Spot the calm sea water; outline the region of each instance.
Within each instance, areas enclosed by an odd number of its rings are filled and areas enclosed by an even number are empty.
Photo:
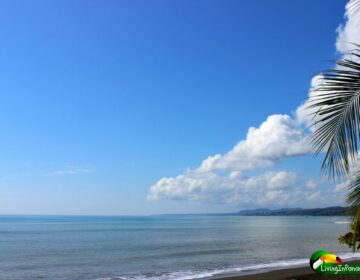
[[[307,263],[309,257],[315,250],[322,249],[337,253],[342,257],[352,256],[348,248],[337,243],[338,235],[345,232],[348,226],[341,217],[251,217],[229,216],[207,216],[162,216],[140,217],[85,217],[63,216],[0,216],[0,279],[194,279],[229,273],[242,273],[260,269],[266,269]]]

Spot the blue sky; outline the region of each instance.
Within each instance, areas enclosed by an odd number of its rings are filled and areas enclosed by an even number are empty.
[[[321,70],[332,67],[332,61],[340,56],[335,47],[336,29],[344,19],[345,1],[311,0],[291,1],[274,0],[230,1],[130,1],[0,1],[0,126],[2,133],[0,139],[0,214],[138,214],[233,211],[244,207],[263,206],[255,201],[233,202],[204,198],[162,196],[157,200],[148,200],[149,189],[164,177],[174,177],[195,169],[209,156],[226,153],[237,143],[245,138],[249,127],[258,127],[272,114],[286,114],[292,117],[297,107],[306,99],[312,77]],[[309,180],[321,180],[321,193],[328,189],[320,177],[320,159],[314,159],[312,155],[297,155],[278,159],[270,165],[261,165],[242,172],[243,179],[265,172],[297,172],[296,184],[305,186]],[[314,201],[305,205],[316,206],[318,202]],[[264,206],[277,207],[275,202]],[[330,198],[324,205],[334,203]]]

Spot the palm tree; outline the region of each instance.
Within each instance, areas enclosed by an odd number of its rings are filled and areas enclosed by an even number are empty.
[[[315,96],[308,107],[315,108],[314,119],[314,130],[312,141],[317,153],[324,151],[326,152],[322,166],[322,170],[334,179],[350,177],[347,183],[349,191],[347,198],[348,203],[352,211],[352,220],[350,231],[344,235],[339,237],[339,241],[348,245],[355,249],[360,249],[360,155],[358,148],[360,140],[360,45],[355,45],[356,49],[344,58],[336,62],[337,67],[322,74],[321,80],[318,86],[314,90]],[[347,5],[348,17],[354,20],[360,20],[360,0],[350,0]]]
[[[317,153],[325,151],[325,155],[322,166],[322,170],[331,177],[335,179],[351,177],[348,183],[349,192],[348,197],[348,202],[351,207],[356,209],[353,218],[351,231],[339,238],[340,242],[348,244],[354,249],[360,246],[360,160],[358,147],[360,140],[360,45],[355,45],[356,49],[352,51],[351,55],[336,62],[337,68],[323,72],[319,84],[314,90],[314,97],[310,102],[309,108],[315,108],[314,119],[314,130],[312,141]]]

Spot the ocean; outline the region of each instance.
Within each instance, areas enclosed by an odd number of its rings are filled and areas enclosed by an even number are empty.
[[[296,266],[308,263],[310,255],[317,250],[322,249],[338,254],[341,258],[359,257],[359,254],[353,255],[348,247],[337,243],[337,237],[347,231],[348,225],[344,217],[261,217],[194,215],[167,215],[163,216],[45,216],[0,216],[0,279],[12,280],[19,279],[75,279],[108,280],[149,279],[170,280],[211,278],[218,276],[250,273],[284,267]]]

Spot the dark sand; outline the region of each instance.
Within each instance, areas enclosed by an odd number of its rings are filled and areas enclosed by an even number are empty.
[[[329,280],[350,280],[356,279],[360,280],[360,275],[324,275],[318,274],[312,271],[310,267],[302,267],[298,268],[292,268],[267,272],[256,274],[249,275],[228,277],[217,278],[215,279],[228,280]],[[360,260],[350,262],[346,263],[360,263]]]

